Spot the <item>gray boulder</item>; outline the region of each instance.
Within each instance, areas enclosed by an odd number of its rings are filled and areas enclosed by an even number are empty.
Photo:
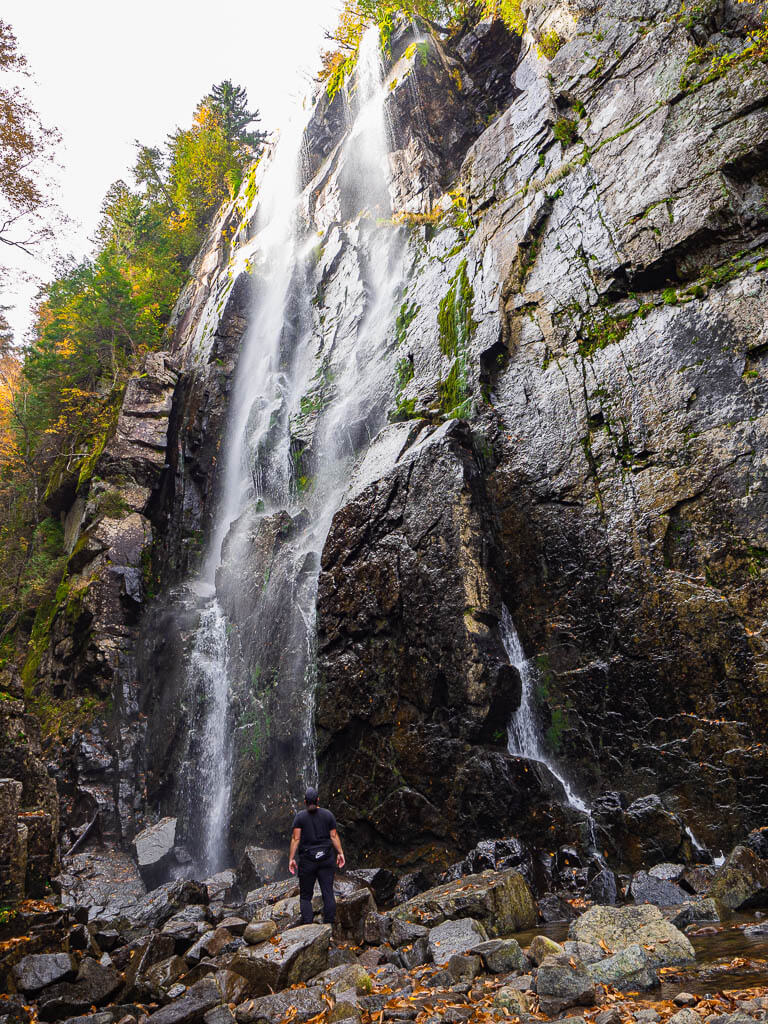
[[[278,1022],[290,1019],[299,1024],[321,1013],[328,1008],[315,988],[297,988],[287,992],[277,992],[272,995],[263,995],[257,999],[250,999],[242,1004],[234,1012],[239,1024],[278,1024]]]
[[[309,982],[310,986],[315,987],[328,988],[333,996],[342,991],[352,990],[359,996],[370,994],[372,987],[372,978],[361,964],[342,964],[324,971]]]
[[[503,974],[522,970],[525,963],[525,958],[521,948],[516,940],[511,939],[493,939],[473,946],[470,952],[481,956],[488,972],[494,974]]]
[[[326,968],[331,935],[331,925],[301,925],[283,933],[276,944],[267,942],[260,945],[244,948],[237,951],[228,965],[229,969],[243,976],[249,983],[254,995],[265,995],[308,980]]]
[[[630,885],[630,894],[635,904],[649,903],[658,906],[671,906],[685,902],[688,897],[687,893],[674,882],[645,871],[638,871],[632,877]],[[670,865],[662,865],[666,868]]]
[[[700,865],[687,868],[680,879],[681,884],[697,895],[707,893],[718,870],[714,865]]]
[[[556,893],[548,893],[538,899],[538,912],[544,922],[549,923],[572,920],[578,916],[577,912],[567,901],[564,897]]]
[[[428,937],[421,937],[412,942],[401,947],[398,952],[400,962],[406,970],[411,970],[416,967],[428,963],[433,960],[433,956]]]
[[[448,962],[453,955],[468,952],[479,943],[487,940],[488,936],[482,924],[471,918],[462,918],[457,920],[448,920],[430,930],[428,941],[431,958],[435,963],[444,964]]]
[[[378,905],[389,905],[393,900],[397,878],[392,871],[385,868],[373,868],[371,869],[358,869],[347,872],[347,877],[360,883],[370,888]]]
[[[481,973],[483,969],[483,960],[479,955],[469,954],[455,954],[449,960],[447,966],[447,970],[456,983],[460,982],[471,981]]]
[[[337,899],[336,917],[333,931],[336,938],[360,944],[364,941],[365,921],[368,916],[377,912],[377,908],[370,890],[365,887]]]
[[[234,1024],[235,1018],[233,1012],[227,1004],[214,1007],[205,1013],[203,1017],[204,1024]]]
[[[501,987],[496,993],[494,997],[494,1007],[504,1010],[508,1010],[512,1015],[517,1016],[529,1013],[532,1007],[532,996],[527,993],[511,985]]]
[[[659,980],[653,965],[652,959],[640,945],[635,944],[626,947],[613,955],[601,961],[588,965],[586,969],[595,982],[609,985],[622,991],[638,989],[651,989],[659,985]]]
[[[84,1013],[92,1006],[101,1006],[107,1003],[123,986],[123,979],[113,967],[102,965],[90,958],[84,958],[81,962],[74,982],[65,982],[47,987],[40,995],[38,1003],[39,1019],[46,1021],[56,1021]]]
[[[226,869],[204,880],[203,885],[206,887],[210,901],[222,900],[225,901],[231,899],[234,895],[237,884],[237,876],[235,871],[231,869]]]
[[[166,995],[176,982],[187,970],[186,960],[179,956],[174,956],[152,965],[138,977],[136,987],[137,995],[152,1000],[157,1000]]]
[[[166,817],[154,825],[148,827],[136,835],[132,845],[140,875],[148,889],[153,889],[167,880],[170,869],[175,863],[174,848],[177,822],[176,818]]]
[[[223,1001],[222,993],[214,978],[206,977],[193,985],[182,995],[148,1017],[153,1024],[193,1024],[204,1019],[205,1014]]]
[[[469,876],[423,892],[395,909],[392,913],[395,918],[434,927],[446,920],[473,918],[481,922],[491,937],[501,937],[536,926],[537,912],[529,887],[521,874],[512,868],[499,872],[489,871]]]
[[[691,924],[702,921],[720,921],[720,916],[715,899],[704,897],[700,898],[688,899],[682,904],[677,907],[671,908],[664,912],[664,916],[678,929],[684,928]]]
[[[737,846],[714,876],[708,894],[730,910],[737,910],[768,905],[768,861],[756,855],[753,850],[745,846]]]
[[[392,926],[390,934],[390,942],[394,949],[422,938],[426,938],[430,930],[422,925],[402,920],[396,917],[392,918]]]
[[[701,1017],[692,1008],[682,1008],[669,1019],[668,1024],[701,1024]]]
[[[54,954],[32,954],[25,957],[14,967],[12,973],[17,990],[26,993],[35,993],[55,983],[68,981],[74,979],[77,973],[77,967],[72,957],[66,953]]]
[[[377,911],[372,911],[368,913],[363,922],[363,941],[371,945],[382,945],[390,940],[393,925],[392,918],[387,915],[378,913]]]
[[[555,1016],[568,1007],[594,1004],[595,984],[586,967],[564,954],[546,957],[539,967],[537,978],[537,991],[541,1010],[549,1016]]]
[[[281,992],[246,1001],[236,1008],[235,1015],[238,1024],[274,1024],[290,1018],[295,1024],[301,1024],[325,1010],[327,1005],[321,1000],[319,992],[315,989],[298,989]]]
[[[648,874],[657,879],[670,882],[678,883],[686,871],[686,865],[664,862],[654,865],[649,869]]]
[[[192,906],[206,906],[209,901],[207,890],[201,883],[191,880],[178,880],[165,883],[135,902],[129,909],[118,915],[117,920],[127,920],[131,927],[146,926],[153,929],[159,928],[172,917],[176,916],[185,908]]]
[[[651,965],[655,967],[670,964],[692,963],[696,960],[692,945],[685,935],[667,921],[657,907],[648,904],[635,907],[592,907],[570,925],[569,938],[599,946],[603,942],[608,949],[617,952],[631,945],[641,945],[649,952]]]
[[[145,998],[147,994],[142,987],[142,978],[152,966],[173,956],[176,948],[176,941],[174,936],[160,932],[148,935],[138,940],[125,969],[125,984],[126,992],[130,998],[139,997]]]
[[[568,955],[580,960],[586,965],[592,964],[604,959],[606,955],[604,950],[600,946],[585,942],[568,940],[563,945],[563,949]]]
[[[237,869],[237,880],[242,891],[247,891],[286,878],[288,874],[288,867],[286,854],[284,850],[270,849],[249,845],[245,848]]]
[[[248,944],[255,945],[262,943],[273,937],[277,930],[277,926],[273,920],[259,921],[257,920],[250,923],[246,928],[243,934],[244,939]]]
[[[543,934],[540,934],[535,936],[530,945],[528,952],[528,956],[536,965],[540,965],[547,956],[557,956],[563,953],[563,947],[558,943]]]

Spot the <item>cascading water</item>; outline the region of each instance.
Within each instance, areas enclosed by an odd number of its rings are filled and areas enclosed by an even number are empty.
[[[345,490],[354,458],[383,423],[382,399],[392,372],[384,356],[403,282],[401,232],[385,220],[391,213],[389,194],[389,137],[378,32],[372,29],[361,42],[354,95],[347,98],[354,114],[339,173],[339,204],[346,221],[341,229],[354,239],[364,283],[362,315],[343,330],[330,329],[319,320],[307,282],[316,237],[303,237],[298,210],[302,123],[282,137],[261,185],[252,260],[256,279],[253,314],[237,368],[223,452],[217,509],[200,575],[192,585],[203,602],[189,666],[189,683],[205,694],[205,714],[201,729],[191,818],[201,824],[203,867],[215,872],[226,861],[233,762],[237,756],[253,756],[256,771],[290,801],[299,785],[316,780],[313,728],[315,612],[320,551]],[[267,562],[258,586],[253,586],[253,540],[268,536],[279,520],[280,555]],[[308,397],[317,386],[318,372],[328,393],[319,410]],[[308,406],[316,419],[308,429]],[[233,701],[238,707],[237,722],[233,722]]]
[[[246,337],[239,364],[225,442],[224,470],[214,523],[201,571],[191,587],[203,600],[189,664],[190,687],[203,696],[204,710],[193,794],[196,804],[194,814],[203,827],[199,862],[208,873],[220,869],[226,860],[229,807],[231,793],[230,656],[227,620],[216,592],[216,573],[220,564],[223,540],[250,496],[266,491],[265,481],[251,476],[250,439],[263,432],[265,419],[268,424],[276,402],[264,399],[254,411],[255,396],[279,392],[276,364],[296,237],[294,218],[298,186],[298,157],[303,125],[299,124],[282,135],[261,188],[257,227],[256,257],[261,275],[259,310]],[[270,492],[285,490],[280,484],[270,480]]]
[[[201,818],[204,823],[203,854],[205,866],[210,870],[216,870],[223,861],[225,852],[225,835],[230,794],[230,747],[227,723],[228,705],[228,647],[225,618],[218,602],[214,599],[202,610],[190,667],[194,682],[202,691],[207,706],[202,734],[205,762],[211,769],[202,773],[200,797],[201,803]]]
[[[543,764],[562,785],[569,805],[591,818],[589,807],[574,791],[570,783],[542,749],[534,713],[535,674],[525,654],[509,610],[503,605],[500,630],[502,642],[510,662],[519,672],[522,686],[521,703],[508,724],[508,749],[510,753]]]

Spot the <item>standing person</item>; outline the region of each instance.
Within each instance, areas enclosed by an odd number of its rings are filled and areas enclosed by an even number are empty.
[[[289,869],[292,875],[298,871],[302,922],[309,925],[313,920],[312,900],[315,880],[319,882],[323,900],[323,920],[332,925],[335,919],[336,903],[333,888],[335,867],[344,868],[345,859],[337,829],[335,817],[329,810],[319,807],[317,790],[310,786],[305,793],[305,808],[296,815],[293,822],[289,856]],[[296,854],[298,849],[299,856],[297,868]]]

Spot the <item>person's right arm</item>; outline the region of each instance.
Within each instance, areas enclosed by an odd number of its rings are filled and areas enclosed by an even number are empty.
[[[336,861],[339,868],[343,869],[345,865],[345,859],[340,839],[337,830],[334,828],[330,830],[330,839],[337,853]]]
[[[293,827],[292,836],[290,844],[289,857],[289,870],[291,874],[296,874],[297,871],[296,854],[300,841],[301,835],[301,828]]]

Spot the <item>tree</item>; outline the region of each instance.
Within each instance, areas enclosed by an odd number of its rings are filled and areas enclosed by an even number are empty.
[[[51,205],[46,191],[45,168],[52,161],[54,147],[59,140],[58,132],[44,126],[35,110],[24,96],[18,85],[3,84],[0,88],[0,243],[32,255],[41,241],[52,236],[52,230],[42,215]],[[22,75],[27,74],[26,60],[18,51],[16,38],[10,25],[0,19],[0,73]]]
[[[266,133],[259,131],[246,131],[248,126],[261,120],[259,110],[249,111],[247,92],[245,88],[233,84],[231,80],[226,80],[214,86],[205,101],[217,117],[229,142],[236,146],[247,145],[255,151],[259,150],[266,138]]]

